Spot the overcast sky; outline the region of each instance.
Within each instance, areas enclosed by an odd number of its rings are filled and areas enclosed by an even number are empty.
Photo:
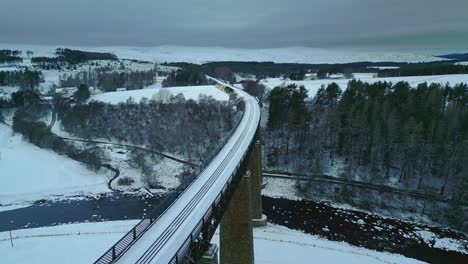
[[[342,45],[422,45],[430,47],[445,45],[468,45],[468,0],[462,0],[264,0],[67,0],[1,0],[0,17],[0,42],[5,43],[87,45],[115,45],[138,46],[177,45],[218,46],[256,48],[296,46],[323,47]]]

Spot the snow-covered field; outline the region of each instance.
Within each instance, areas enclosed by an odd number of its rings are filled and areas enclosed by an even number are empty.
[[[116,242],[137,223],[137,220],[128,220],[126,221],[118,221],[98,223],[88,223],[64,225],[51,227],[16,230],[12,232],[14,246],[12,248],[8,231],[0,233],[0,263],[20,264],[21,263],[66,263],[70,264],[75,263],[92,263],[113,244]]]
[[[414,87],[421,83],[427,82],[428,83],[437,83],[444,84],[448,83],[452,85],[460,83],[468,83],[468,74],[445,75],[423,76],[398,77],[378,78],[373,78],[372,74],[364,73],[356,73],[355,78],[369,83],[373,83],[383,81],[395,83],[401,81],[405,81]],[[292,84],[303,85],[308,91],[309,98],[313,98],[322,85],[327,85],[333,83],[333,82],[339,85],[341,89],[345,90],[350,79],[334,79],[316,80],[294,81],[286,80],[286,81],[281,78],[269,78],[261,81],[266,87],[271,89],[277,86],[284,84]]]
[[[81,164],[66,157],[57,154],[51,151],[39,148],[24,141],[20,135],[12,135],[12,129],[0,123],[0,168],[1,172],[0,177],[2,183],[0,186],[0,204],[5,205],[25,203],[35,201],[41,199],[59,199],[67,196],[88,195],[109,192],[107,185],[108,178],[104,174],[100,174],[90,171]]]
[[[320,48],[298,47],[258,49],[249,49],[209,47],[165,46],[147,47],[134,47],[116,46],[100,47],[66,46],[67,48],[91,51],[106,52],[111,52],[121,58],[160,62],[183,62],[200,63],[214,61],[270,61],[280,63],[342,63],[362,61],[385,62],[389,61],[398,62],[416,62],[442,60],[433,56],[429,51],[414,51],[406,52],[339,49],[326,49]],[[56,48],[65,46],[53,46],[18,44],[0,44],[0,49],[17,49],[25,51],[30,50],[34,52],[34,56],[52,56]]]
[[[91,263],[136,224],[136,221],[115,221],[111,222],[74,224],[43,228],[16,230],[12,232],[14,247],[11,247],[9,232],[0,232],[0,263],[66,263],[70,264],[77,263]],[[378,252],[352,246],[346,243],[334,242],[276,225],[270,225],[266,227],[254,230],[255,246],[255,260],[256,264],[311,263],[357,263],[361,264],[402,263],[424,263],[398,255]],[[219,236],[217,232],[212,242],[218,244]]]
[[[229,101],[229,95],[213,86],[191,86],[179,87],[161,88],[156,86],[151,86],[142,90],[136,90],[116,92],[112,92],[95,95],[90,98],[90,101],[101,101],[107,103],[118,104],[116,103],[126,102],[130,97],[136,102],[140,102],[144,98],[151,99],[162,89],[169,91],[173,95],[183,94],[186,100],[191,99],[198,100],[200,95],[206,95],[211,96],[215,99]]]
[[[420,261],[412,259],[399,255],[379,252],[352,246],[346,243],[330,241],[319,237],[307,234],[278,225],[269,224],[267,227],[263,228],[254,229],[254,243],[255,263],[262,264],[275,264],[292,263],[296,264],[317,263],[328,263],[332,264],[336,263],[359,264],[403,263],[407,264],[412,263],[425,263]],[[217,232],[212,242],[219,245],[219,235]]]

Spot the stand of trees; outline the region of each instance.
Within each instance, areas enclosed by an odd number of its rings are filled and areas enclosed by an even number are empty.
[[[42,69],[49,70],[61,70],[63,66],[64,67],[68,64],[59,57],[33,57],[32,59],[31,57],[31,62],[36,66]]]
[[[21,133],[27,141],[41,148],[50,149],[59,154],[64,155],[83,163],[93,170],[98,170],[102,165],[101,161],[104,157],[103,151],[98,148],[91,148],[87,150],[81,150],[77,148],[71,143],[64,140],[52,133],[49,127],[44,123],[37,120],[41,118],[41,114],[44,113],[44,105],[34,104],[27,107],[19,109],[15,114],[13,121],[13,131],[16,133]]]
[[[296,171],[312,174],[320,174],[339,163],[344,165],[343,176],[380,184],[397,184],[402,187],[442,195],[458,201],[466,201],[466,187],[468,183],[468,163],[464,161],[468,148],[468,86],[464,84],[449,86],[422,84],[413,89],[406,82],[369,84],[358,81],[350,81],[347,90],[343,91],[334,83],[320,89],[313,101],[306,101],[307,95],[304,88],[293,85],[277,87],[272,90],[269,96],[269,116],[265,139],[267,160],[267,165],[271,167],[288,167]]]
[[[71,134],[80,138],[97,139],[104,139],[133,144],[180,155],[190,160],[203,160],[215,147],[221,143],[225,135],[230,132],[240,114],[235,111],[232,106],[225,102],[220,102],[208,97],[202,98],[197,102],[190,100],[186,100],[179,94],[166,103],[145,100],[137,104],[130,101],[125,104],[114,105],[95,102],[83,105],[63,105],[55,106],[64,129]]]
[[[465,221],[463,205],[468,202],[468,103],[468,85],[460,84],[452,86],[435,84],[421,84],[416,88],[411,88],[407,82],[401,82],[394,84],[383,82],[371,84],[353,80],[349,82],[347,90],[343,91],[334,83],[320,89],[313,100],[307,100],[305,89],[294,85],[275,87],[269,95],[269,118],[264,133],[265,154],[267,168],[286,169],[310,175],[341,172],[338,176],[349,180],[355,180],[413,190],[442,196],[451,201],[447,208],[440,211],[442,217],[450,226],[462,229]],[[340,192],[344,199],[351,197],[346,185]],[[298,191],[307,192],[307,188],[298,183]]]
[[[48,70],[59,70],[66,66],[71,67],[77,64],[83,63],[94,60],[118,60],[118,58],[115,54],[108,53],[90,52],[84,51],[59,48],[55,51],[56,57],[35,57],[31,58],[31,62],[35,64],[38,67]]]
[[[70,64],[77,64],[93,60],[118,60],[117,56],[111,53],[90,52],[77,50],[58,48],[55,53],[60,59]]]
[[[342,73],[348,78],[352,78],[352,73],[358,72],[363,73],[367,72],[372,73],[377,73],[379,77],[411,76],[434,75],[457,74],[468,74],[468,66],[454,64],[456,60],[448,62],[443,61],[416,63],[382,62],[362,62],[330,64],[310,64],[288,63],[260,62],[233,62],[229,61],[221,62],[212,62],[199,65],[184,63],[165,63],[164,65],[179,67],[186,69],[191,68],[195,68],[211,76],[216,76],[225,80],[229,81],[228,75],[224,74],[218,75],[219,69],[227,69],[231,72],[256,76],[257,79],[285,77],[295,80],[303,80],[302,73],[309,72],[317,73],[318,79],[325,79],[329,74]],[[374,67],[388,66],[397,67],[396,69],[378,69]]]
[[[125,88],[128,90],[133,90],[142,89],[147,86],[154,84],[156,76],[154,70],[144,71],[122,72],[108,72],[97,69],[95,70],[83,71],[71,76],[63,77],[60,81],[60,86],[65,87],[77,87],[82,84],[94,87],[98,87],[105,92],[114,91],[118,88]]]
[[[0,86],[18,86],[24,90],[32,90],[36,88],[43,79],[41,71],[32,71],[27,69],[23,71],[0,71]]]
[[[18,50],[9,50],[3,49],[5,50],[0,50],[0,63],[18,63],[23,61],[21,57],[20,56],[22,52]]]
[[[198,67],[187,67],[174,72],[170,73],[166,79],[162,82],[162,86],[165,87],[188,86],[203,85],[208,85],[208,80],[207,80],[204,72]]]
[[[304,80],[305,76],[305,71],[303,70],[298,70],[300,71],[290,73],[288,76],[290,80]]]
[[[79,102],[84,102],[90,98],[90,93],[88,85],[82,84],[78,87],[78,89],[74,94],[74,98]]]
[[[378,77],[387,77],[410,76],[438,75],[457,74],[468,74],[468,65],[457,65],[449,63],[437,63],[439,64],[431,63],[422,63],[420,64],[411,64],[402,66],[400,69],[392,69],[380,70],[378,73]]]
[[[245,91],[251,95],[257,97],[261,103],[263,101],[265,92],[266,89],[264,85],[261,84],[257,81],[248,80],[248,81],[243,82],[242,87],[243,85],[244,91]]]

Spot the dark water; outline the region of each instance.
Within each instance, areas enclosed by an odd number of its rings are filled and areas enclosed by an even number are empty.
[[[300,201],[263,197],[263,213],[268,216],[270,222],[297,230],[301,230],[309,234],[318,235],[334,241],[344,241],[353,245],[370,249],[400,254],[412,258],[432,263],[451,264],[468,263],[468,256],[457,252],[433,248],[421,239],[415,236],[413,232],[419,230],[426,230],[437,234],[456,239],[465,243],[465,249],[468,249],[468,238],[463,234],[448,230],[427,226],[414,224],[393,219],[383,218],[379,216],[355,211],[339,209],[323,204],[310,201]]]
[[[0,232],[24,228],[31,228],[57,225],[66,223],[89,222],[95,222],[144,218],[164,197],[151,197],[139,195],[126,195],[117,193],[113,193],[96,198],[87,198],[83,200],[68,200],[53,202],[49,201],[37,202],[31,206],[4,212],[0,212]]]

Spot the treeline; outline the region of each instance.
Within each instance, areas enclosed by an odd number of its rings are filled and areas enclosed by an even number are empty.
[[[58,57],[33,57],[32,59],[31,57],[31,62],[37,67],[47,70],[61,70],[63,66],[64,67],[68,64],[60,58]]]
[[[180,155],[190,160],[203,160],[217,146],[221,143],[225,135],[230,132],[240,114],[234,110],[232,106],[225,102],[221,102],[209,97],[203,97],[197,102],[190,100],[185,100],[181,94],[164,103],[153,100],[144,100],[137,104],[130,101],[125,104],[114,105],[97,102],[92,102],[88,104],[71,106],[66,104],[56,107],[59,119],[64,129],[72,135],[82,138],[93,139],[102,139],[133,144]]]
[[[320,89],[312,101],[307,101],[307,93],[305,89],[294,85],[275,87],[269,95],[269,114],[268,125],[265,131],[265,147],[268,167],[285,168],[309,174],[321,174],[341,168],[342,177],[386,185],[396,184],[402,188],[412,189],[445,196],[456,201],[467,201],[466,191],[468,184],[468,86],[464,84],[449,86],[421,84],[413,90],[407,82],[401,82],[394,84],[382,82],[371,84],[353,80],[349,82],[347,90],[343,91],[334,83]]]
[[[21,133],[27,141],[41,148],[50,149],[59,154],[64,155],[83,163],[92,170],[98,170],[102,165],[101,161],[104,157],[103,151],[97,148],[92,148],[85,150],[78,149],[73,144],[66,141],[51,132],[50,128],[45,123],[38,121],[46,112],[50,112],[50,109],[44,109],[50,107],[38,104],[34,104],[27,107],[19,109],[15,114],[13,121],[13,131],[16,133]]]
[[[116,91],[117,88],[125,88],[128,90],[142,89],[147,86],[154,84],[155,82],[156,75],[154,70],[144,71],[120,72],[115,71],[113,72],[102,71],[99,69],[94,70],[82,71],[70,76],[62,76],[60,80],[60,87],[77,87],[82,84],[94,87],[98,87],[102,90],[107,92],[112,91]]]
[[[43,78],[41,71],[32,71],[27,69],[22,71],[0,71],[0,86],[18,86],[22,89],[28,90],[27,89],[31,90],[37,87]]]
[[[230,82],[235,82],[235,77],[234,73],[243,74],[254,76],[258,79],[286,77],[292,80],[303,80],[306,73],[316,73],[318,79],[325,79],[328,75],[335,74],[343,74],[345,78],[352,78],[352,73],[377,73],[379,77],[413,76],[432,75],[461,74],[468,74],[468,66],[461,65],[457,65],[452,62],[439,61],[435,62],[410,63],[388,62],[361,62],[349,63],[327,64],[307,64],[285,63],[263,62],[211,62],[200,65],[185,63],[165,63],[161,65],[180,67],[186,69],[196,69],[201,72],[224,80]],[[389,67],[397,67],[394,69],[377,69],[384,66]]]
[[[77,64],[93,60],[118,60],[117,56],[111,53],[90,52],[86,51],[74,50],[63,48],[58,48],[55,52],[55,53],[59,58],[68,63],[73,64]]]
[[[59,70],[66,66],[71,67],[77,64],[83,63],[94,60],[118,60],[117,56],[111,53],[90,52],[77,50],[58,48],[55,52],[56,57],[43,57],[45,56],[31,58],[31,62],[35,64],[37,67],[41,67],[43,69],[57,69]]]
[[[423,63],[421,64],[411,64],[403,66],[399,69],[383,69],[378,72],[378,77],[387,77],[410,76],[438,75],[457,74],[468,74],[468,65],[458,65],[446,63]]]
[[[167,77],[162,83],[163,88],[164,87],[188,86],[203,85],[207,85],[208,81],[202,69],[197,65],[184,64],[185,66],[184,68],[174,72],[170,73]]]
[[[305,73],[310,72],[314,73],[323,72],[325,77],[326,74],[353,72],[375,72],[376,70],[369,67],[388,66],[395,66],[399,67],[407,63],[381,62],[376,63],[374,62],[362,62],[338,64],[311,64],[289,63],[259,62],[231,62],[227,61],[225,62],[211,62],[202,65],[206,70],[206,72],[213,73],[216,68],[223,67],[227,67],[236,73],[242,73],[256,76],[257,79],[272,78],[276,78],[285,76],[297,80],[303,79]]]
[[[21,57],[20,56],[22,52],[18,50],[12,50],[2,49],[4,50],[0,50],[0,63],[18,63],[23,61]]]

